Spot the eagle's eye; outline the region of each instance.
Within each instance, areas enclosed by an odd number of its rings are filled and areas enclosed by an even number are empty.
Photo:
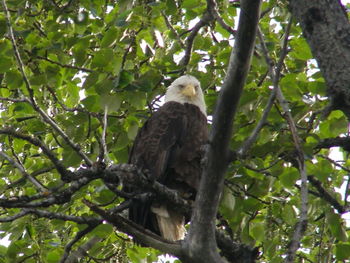
[[[195,90],[197,91],[199,87],[198,85],[195,85]]]
[[[179,88],[182,89],[186,86],[183,85],[178,85]]]

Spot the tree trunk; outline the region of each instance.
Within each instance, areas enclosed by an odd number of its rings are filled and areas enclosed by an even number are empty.
[[[340,2],[336,0],[290,0],[291,10],[293,14],[301,25],[304,35],[310,46],[312,52],[325,79],[327,86],[327,92],[332,102],[332,108],[342,110],[350,120],[350,29],[350,25],[344,9]]]

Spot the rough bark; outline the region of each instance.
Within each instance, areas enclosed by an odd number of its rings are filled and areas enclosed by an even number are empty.
[[[229,142],[232,135],[233,120],[237,109],[240,97],[250,65],[250,61],[254,45],[259,17],[260,9],[260,1],[256,0],[241,1],[241,10],[237,35],[234,47],[229,61],[228,72],[219,95],[216,109],[214,115],[209,147],[207,154],[207,164],[200,185],[196,200],[191,222],[191,227],[187,239],[185,240],[187,249],[187,258],[180,258],[185,262],[211,262],[216,263],[225,262],[218,253],[215,235],[215,221],[224,179],[224,176],[228,166],[230,158]],[[255,262],[252,260],[244,260],[240,262]]]
[[[310,46],[312,52],[325,79],[327,86],[327,92],[332,102],[333,109],[341,109],[350,120],[350,29],[350,25],[346,14],[339,0],[290,0],[291,11],[301,25],[304,35]]]

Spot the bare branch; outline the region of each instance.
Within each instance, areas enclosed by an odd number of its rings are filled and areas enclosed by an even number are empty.
[[[74,222],[78,224],[84,224],[93,225],[97,224],[102,223],[102,219],[100,218],[91,217],[73,216],[59,213],[51,212],[45,210],[33,209],[22,209],[20,212],[12,216],[6,217],[0,217],[0,222],[11,222],[19,218],[26,216],[26,215],[31,214],[35,215],[41,218],[56,219],[58,219],[66,221],[70,221]]]

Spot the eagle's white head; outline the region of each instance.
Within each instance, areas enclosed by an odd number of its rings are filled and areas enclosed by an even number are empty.
[[[203,93],[201,88],[200,83],[195,77],[189,75],[185,75],[178,78],[174,81],[172,83],[167,89],[165,96],[165,102],[174,101],[180,103],[189,103],[198,106],[202,113],[206,116],[206,107]]]

